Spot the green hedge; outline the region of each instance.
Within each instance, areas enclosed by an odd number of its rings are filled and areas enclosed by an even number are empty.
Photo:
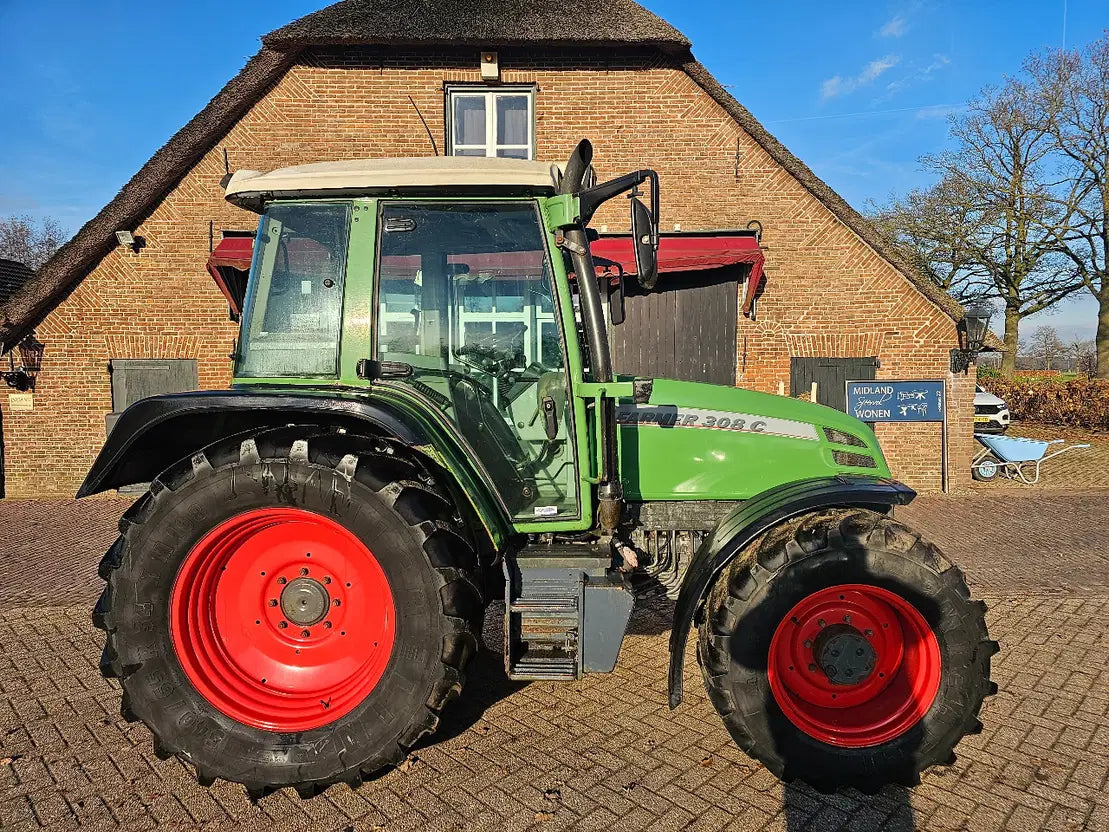
[[[1100,430],[1109,429],[1109,380],[1080,378],[1066,379],[1059,376],[1040,377],[1017,375],[1007,379],[992,373],[979,372],[979,383],[983,388],[1005,400],[1014,419]]]

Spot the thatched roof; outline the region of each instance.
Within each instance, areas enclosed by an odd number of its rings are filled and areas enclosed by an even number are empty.
[[[263,37],[265,46],[284,49],[343,44],[467,44],[490,46],[505,43],[603,45],[649,45],[668,51],[684,51],[692,45],[679,31],[632,0],[594,0],[590,2],[560,3],[543,0],[413,0],[404,3],[393,0],[344,0],[298,20]]]
[[[315,45],[371,43],[401,45],[472,42],[491,46],[511,43],[649,46],[673,54],[678,65],[732,116],[742,128],[849,228],[904,274],[927,297],[956,321],[962,318],[963,309],[928,278],[903,261],[874,225],[855,211],[743,108],[689,52],[689,41],[673,27],[631,0],[594,0],[589,4],[561,5],[524,0],[389,0],[344,0],[264,36],[262,49],[200,112],[162,147],[103,209],[67,243],[0,310],[0,352],[13,347],[67,297],[94,266],[116,245],[114,231],[135,229],[208,150],[223,138],[238,118],[265,94],[305,48]]]
[[[26,265],[15,260],[0,258],[0,306],[6,303],[9,298],[20,290],[34,275],[34,271]]]

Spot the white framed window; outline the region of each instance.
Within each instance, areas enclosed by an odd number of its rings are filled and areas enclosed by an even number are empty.
[[[447,88],[447,116],[451,155],[534,159],[534,111],[535,91],[533,87],[494,87],[455,86]]]

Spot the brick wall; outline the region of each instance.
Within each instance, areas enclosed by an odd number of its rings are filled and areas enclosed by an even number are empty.
[[[400,54],[372,47],[308,51],[191,171],[136,230],[148,243],[139,255],[120,247],[107,256],[37,330],[48,347],[32,413],[12,413],[2,393],[9,496],[72,495],[104,439],[104,414],[112,409],[107,363],[114,358],[198,358],[200,386],[219,388],[230,382],[229,351],[236,327],[227,320],[226,304],[205,271],[209,228],[251,229],[257,217],[226,204],[219,186],[225,147],[233,168],[269,169],[320,160],[430,154],[430,143],[408,96],[417,104],[443,148],[445,82],[480,82],[476,49]],[[661,56],[649,53],[499,49],[504,83],[536,83],[537,152],[540,159],[563,160],[581,136],[593,139],[601,178],[644,166],[659,170],[663,188],[662,228],[738,228],[755,218],[764,223],[768,281],[755,321],[740,321],[738,384],[772,392],[782,380],[788,390],[790,355],[880,356],[879,377],[947,377],[947,352],[955,342],[954,325],[782,169],[691,79]],[[926,490],[939,486],[939,426],[891,425],[878,428],[896,475]],[[973,381],[951,379],[951,419],[952,453],[955,485],[968,480]],[[593,222],[614,231],[627,228],[626,206],[608,206]]]

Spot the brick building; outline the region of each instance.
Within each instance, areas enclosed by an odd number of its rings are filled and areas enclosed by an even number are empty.
[[[600,177],[646,166],[661,174],[663,229],[741,228],[756,219],[762,227],[767,272],[754,318],[737,315],[735,383],[770,392],[797,390],[800,374],[820,367],[849,374],[869,365],[877,378],[947,378],[951,484],[969,481],[974,378],[948,372],[962,308],[893,253],[874,228],[777,141],[694,58],[683,34],[630,0],[604,0],[573,8],[513,0],[493,4],[345,0],[264,36],[261,50],[204,109],[165,145],[96,217],[0,309],[0,336],[7,351],[33,331],[47,347],[30,410],[13,410],[1,391],[8,496],[73,495],[103,441],[106,415],[143,393],[227,386],[235,327],[228,319],[226,302],[205,270],[209,252],[224,231],[252,230],[257,218],[224,202],[220,183],[226,167],[265,170],[314,161],[445,152],[564,160],[580,136],[593,139]],[[877,426],[895,475],[923,490],[940,487],[941,426],[927,423]],[[626,228],[627,217],[613,208],[593,221],[614,231]],[[116,231],[134,232],[142,248],[119,244]]]

